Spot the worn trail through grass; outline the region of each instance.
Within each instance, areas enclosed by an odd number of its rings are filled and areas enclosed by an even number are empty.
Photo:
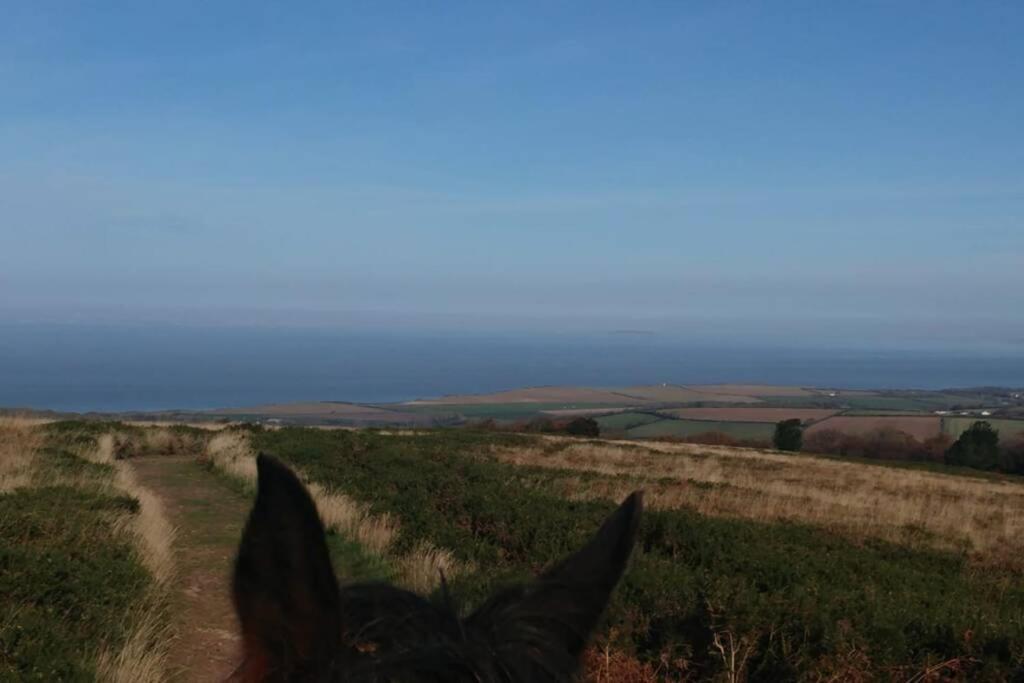
[[[139,481],[162,499],[170,521],[178,530],[175,546],[176,578],[173,599],[175,641],[172,645],[169,659],[173,681],[223,681],[238,663],[239,649],[238,628],[230,598],[230,580],[234,553],[251,503],[225,480],[201,468],[193,456],[151,456],[132,459]]]
[[[178,529],[174,549],[176,572],[172,609],[175,637],[169,656],[172,681],[224,681],[240,661],[240,638],[231,598],[231,575],[235,554],[251,503],[242,483],[202,467],[194,455],[156,455],[131,459],[139,481],[162,499],[170,523]],[[335,533],[328,533],[327,544],[335,569],[343,581],[378,580],[390,579],[395,571],[384,558]]]

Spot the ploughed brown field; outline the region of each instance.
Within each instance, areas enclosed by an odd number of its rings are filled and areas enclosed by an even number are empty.
[[[828,409],[756,408],[758,407],[726,408],[713,407],[715,408],[683,408],[660,411],[662,413],[685,419],[702,420],[775,423],[782,420],[793,419],[799,419],[805,422],[822,420],[835,415],[837,411]]]
[[[881,428],[891,428],[907,433],[920,440],[925,440],[939,435],[941,431],[941,421],[940,417],[924,416],[839,416],[826,419],[816,423],[807,430],[808,434],[830,429],[853,435],[863,435],[877,430]]]

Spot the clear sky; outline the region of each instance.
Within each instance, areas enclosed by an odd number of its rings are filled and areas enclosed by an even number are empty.
[[[851,339],[964,339],[1024,346],[1024,2],[1010,2],[340,3],[247,2],[4,2],[0,33],[0,310],[6,319],[170,320],[206,324],[241,322],[490,326],[557,331],[570,328],[713,329],[739,335],[832,332]]]

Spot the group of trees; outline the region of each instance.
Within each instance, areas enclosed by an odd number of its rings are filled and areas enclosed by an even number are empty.
[[[922,441],[902,431],[889,427],[882,427],[862,435],[844,433],[837,430],[826,429],[804,436],[802,423],[796,419],[777,422],[772,445],[778,450],[791,452],[803,450],[808,452],[877,459],[936,462],[990,471],[1024,474],[1024,439],[1001,445],[998,431],[985,421],[976,422],[955,440],[943,433]]]
[[[944,462],[946,452],[955,440],[945,434],[939,434],[924,440],[920,440],[907,433],[892,427],[881,427],[863,434],[851,434],[832,429],[823,429],[807,435],[805,439],[804,451],[862,458],[908,461]]]

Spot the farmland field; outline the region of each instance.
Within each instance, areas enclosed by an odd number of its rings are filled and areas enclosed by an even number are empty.
[[[541,414],[551,417],[556,418],[587,417],[594,417],[605,416],[626,411],[628,407],[620,406],[621,407],[603,408],[582,408],[560,409],[547,410],[541,411]]]
[[[628,438],[683,437],[687,437],[710,432],[720,432],[737,439],[770,440],[774,432],[774,425],[769,423],[703,420],[664,419],[658,422],[654,422],[627,430]]]
[[[905,411],[919,413],[948,408],[957,403],[957,399],[949,398],[939,394],[930,394],[926,396],[908,395],[887,395],[840,392],[835,397],[822,393],[804,396],[788,396],[765,398],[766,404],[773,407],[808,408],[829,408],[839,410],[863,411],[873,413],[879,411]]]
[[[426,426],[431,424],[430,416],[415,412],[394,410],[381,407],[329,401],[303,402],[210,410],[209,415],[239,419],[250,417],[285,419],[310,423],[345,422],[364,425],[405,423]]]
[[[609,430],[627,430],[631,428],[660,421],[663,419],[650,413],[625,412],[602,416],[596,419],[602,431]]]
[[[706,402],[752,404],[760,403],[760,399],[750,395],[719,391],[712,387],[710,391],[705,391],[700,387],[690,387],[675,385],[656,385],[654,386],[641,386],[627,387],[620,390],[623,394],[658,403],[689,403]]]
[[[831,429],[853,435],[863,435],[875,430],[883,428],[890,428],[902,431],[922,441],[938,435],[941,431],[941,419],[934,416],[914,416],[892,417],[885,416],[859,417],[837,416],[816,423],[807,430],[808,435],[824,430]]]
[[[469,419],[519,420],[540,416],[540,414],[555,411],[614,411],[623,409],[622,403],[602,404],[579,403],[575,404],[559,403],[532,403],[515,402],[509,403],[434,404],[414,404],[403,405],[403,409],[431,415],[456,415]]]
[[[943,431],[953,438],[958,438],[962,432],[978,421],[987,421],[995,429],[999,431],[1001,440],[1012,441],[1024,437],[1024,420],[1015,420],[986,417],[978,417],[956,416],[957,417],[942,417]]]
[[[570,387],[553,386],[516,389],[486,394],[475,394],[444,396],[439,398],[414,401],[399,404],[404,406],[417,405],[458,405],[462,406],[479,404],[554,403],[622,404],[628,398],[616,390],[599,389],[584,387]]]
[[[726,421],[749,422],[766,422],[775,423],[782,420],[791,419],[799,419],[804,422],[821,420],[835,415],[837,411],[826,409],[763,408],[741,408],[724,407],[720,408],[684,408],[663,410],[659,412],[685,419]]]
[[[817,395],[816,391],[811,390],[800,387],[776,385],[729,384],[719,385],[694,385],[689,388],[705,393],[737,395],[759,397],[788,397]]]

